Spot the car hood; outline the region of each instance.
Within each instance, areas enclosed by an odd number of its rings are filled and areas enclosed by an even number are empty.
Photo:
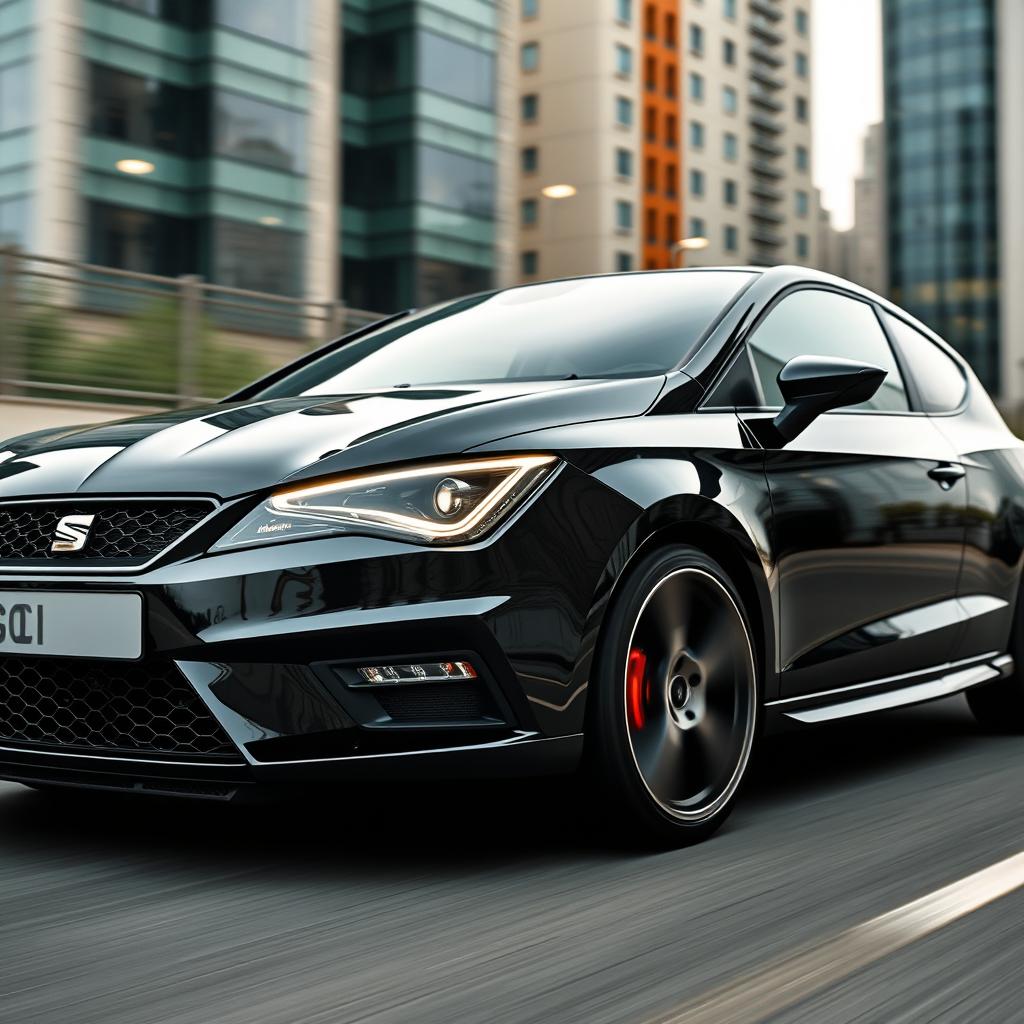
[[[232,403],[161,413],[94,426],[54,429],[0,443],[0,498],[57,494],[210,494],[224,499],[274,486],[286,480],[301,480],[367,466],[458,453],[475,446],[540,428],[590,420],[639,415],[651,406],[665,381],[664,377],[626,380],[535,382],[382,390],[339,396],[315,396]]]

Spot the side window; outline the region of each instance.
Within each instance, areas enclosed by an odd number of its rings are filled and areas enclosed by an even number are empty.
[[[887,313],[883,313],[885,324],[900,351],[917,387],[923,410],[929,412],[950,412],[959,407],[964,398],[966,390],[966,379],[960,367],[929,339],[914,328]]]
[[[785,297],[775,306],[755,332],[750,342],[752,359],[768,407],[780,407],[784,404],[776,379],[779,372],[789,360],[799,355],[831,356],[857,360],[881,367],[888,372],[884,382],[872,399],[853,408],[881,411],[907,411],[909,406],[904,383],[891,348],[872,307],[867,303],[832,292],[804,289]]]

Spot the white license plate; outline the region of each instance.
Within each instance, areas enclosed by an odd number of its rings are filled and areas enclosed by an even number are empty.
[[[135,593],[107,593],[21,591],[0,591],[0,654],[43,655],[128,660],[139,659],[142,653],[142,596]]]

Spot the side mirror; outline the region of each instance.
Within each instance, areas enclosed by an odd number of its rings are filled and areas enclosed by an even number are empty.
[[[778,375],[777,380],[785,405],[773,422],[773,426],[784,443],[793,440],[820,415],[829,410],[860,404],[873,397],[887,375],[887,371],[876,366],[836,357],[816,356],[798,356],[787,362]]]

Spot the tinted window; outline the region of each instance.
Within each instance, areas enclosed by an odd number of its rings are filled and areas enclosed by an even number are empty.
[[[278,169],[299,172],[304,169],[306,153],[305,128],[305,116],[299,112],[250,97],[224,91],[217,91],[215,102],[214,148],[218,155]]]
[[[309,393],[336,394],[366,388],[472,381],[653,375],[663,373],[688,357],[719,312],[752,277],[748,272],[663,272],[632,276],[588,278],[532,285],[473,296],[424,311],[372,333],[300,369],[263,393],[265,398]]]
[[[3,68],[0,72],[0,131],[6,132],[28,127],[32,124],[31,97],[31,74],[32,66],[28,61]]]
[[[302,289],[301,273],[303,248],[301,235],[281,229],[218,219],[211,224],[211,249],[213,264],[212,276],[215,283],[244,289],[295,296],[301,295]]]
[[[421,87],[473,105],[492,109],[494,105],[495,64],[493,55],[469,45],[429,32],[420,32],[418,39],[418,80]]]
[[[447,150],[425,146],[419,150],[418,171],[418,197],[425,202],[458,210],[470,215],[490,217],[494,212],[495,169],[492,163]]]
[[[91,64],[89,70],[89,132],[95,136],[132,142],[144,146],[185,156],[198,156],[204,149],[204,105],[198,97],[203,94],[195,90],[179,88],[156,79],[129,74],[105,65]]]
[[[266,39],[276,44],[304,50],[308,48],[308,10],[306,0],[217,0],[216,16],[217,24]]]
[[[878,366],[887,371],[887,377],[874,397],[856,408],[903,412],[909,408],[903,381],[888,342],[871,306],[866,303],[831,292],[804,289],[783,298],[771,311],[753,335],[750,344],[755,367],[765,396],[765,405],[778,408],[784,404],[776,379],[779,372],[790,359],[802,355],[842,357]]]
[[[966,389],[966,380],[959,366],[924,335],[904,322],[887,314],[883,314],[886,325],[910,369],[920,397],[923,410],[931,412],[947,412],[955,410],[962,403]]]

